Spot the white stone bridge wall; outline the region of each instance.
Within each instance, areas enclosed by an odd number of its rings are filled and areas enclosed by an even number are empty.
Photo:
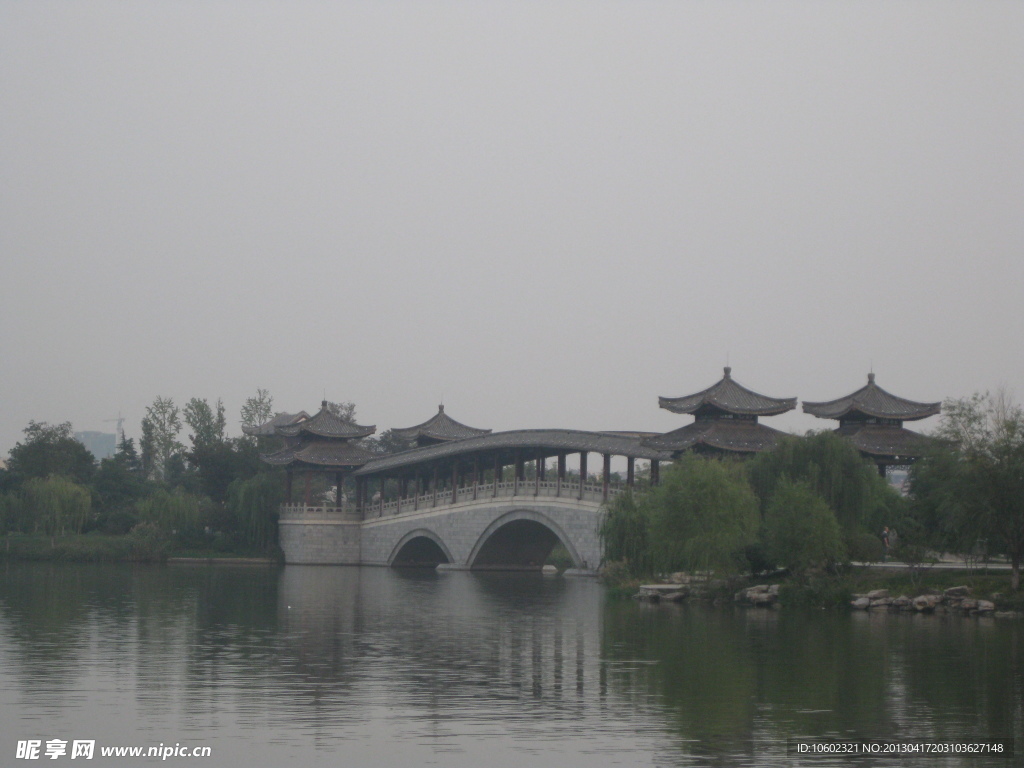
[[[577,568],[584,571],[596,571],[601,559],[600,528],[602,503],[599,499],[525,494],[495,497],[479,494],[477,499],[467,498],[451,503],[357,521],[354,510],[292,505],[283,508],[280,524],[280,541],[287,562],[314,564],[360,564],[388,566],[405,543],[421,535],[434,540],[449,559],[450,567],[470,568],[483,545],[500,527],[517,520],[532,520],[550,529],[568,550]]]

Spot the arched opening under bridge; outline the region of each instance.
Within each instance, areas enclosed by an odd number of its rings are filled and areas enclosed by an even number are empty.
[[[481,538],[470,561],[470,568],[476,570],[538,570],[542,568],[556,545],[561,544],[567,549],[575,565],[579,566],[579,558],[567,540],[554,530],[555,526],[534,518],[518,516],[514,519],[496,521]]]
[[[408,535],[397,545],[389,563],[390,567],[403,568],[435,568],[441,564],[451,563],[452,559],[443,544],[428,532],[417,531]]]

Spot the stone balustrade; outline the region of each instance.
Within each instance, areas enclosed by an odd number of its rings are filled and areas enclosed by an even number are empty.
[[[584,483],[581,497],[579,482],[550,480],[498,481],[496,490],[494,482],[488,482],[458,486],[453,496],[452,488],[447,488],[385,501],[369,501],[364,504],[361,511],[353,503],[340,507],[305,507],[301,504],[282,505],[282,518],[295,520],[313,518],[359,520],[402,515],[450,506],[456,504],[493,498],[522,497],[553,497],[601,503],[604,499],[604,486],[600,483]],[[625,485],[609,484],[608,491],[609,498],[625,489]]]

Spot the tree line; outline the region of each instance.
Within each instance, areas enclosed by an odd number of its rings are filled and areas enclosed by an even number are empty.
[[[277,511],[284,494],[284,473],[262,462],[259,455],[281,447],[278,437],[229,436],[224,403],[194,397],[180,407],[170,398],[157,396],[141,421],[139,442],[123,435],[113,456],[97,462],[84,445],[74,438],[72,425],[30,421],[20,442],[11,450],[6,469],[0,471],[0,536],[14,533],[46,535],[52,539],[69,534],[130,534],[152,549],[165,552],[168,548],[265,553],[277,550]],[[243,427],[256,427],[274,417],[273,399],[267,390],[260,389],[241,406],[240,419]],[[388,433],[362,441],[373,452],[388,452],[406,447]],[[332,403],[328,406],[341,417],[354,422],[355,406],[351,403]]]
[[[908,496],[900,495],[850,443],[831,431],[784,437],[775,449],[744,460],[713,459],[685,454],[662,474],[662,483],[645,494],[617,496],[610,504],[601,529],[606,560],[621,572],[637,577],[681,571],[723,574],[752,573],[781,568],[804,578],[816,573],[835,572],[846,562],[879,560],[885,555],[880,533],[886,527],[899,531],[892,555],[916,564],[937,552],[959,553],[965,557],[1006,555],[1012,567],[1012,589],[1019,589],[1021,560],[1024,555],[1024,412],[1005,395],[978,394],[944,403],[944,415],[927,454],[910,468]]]

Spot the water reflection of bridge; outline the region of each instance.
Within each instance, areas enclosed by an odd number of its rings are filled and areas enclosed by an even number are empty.
[[[660,462],[672,455],[643,444],[647,434],[599,433],[570,430],[522,430],[490,434],[418,448],[367,461],[353,473],[356,498],[333,505],[313,505],[308,502],[285,504],[281,510],[281,542],[289,562],[394,565],[446,565],[451,568],[539,568],[556,545],[563,544],[577,571],[592,572],[600,562],[599,530],[602,505],[618,493],[636,486],[636,459],[650,461],[650,478],[657,481]],[[626,458],[625,478],[612,475],[611,466],[614,457]],[[601,455],[601,474],[588,473],[590,454]],[[577,472],[568,471],[568,457],[577,456]]]

